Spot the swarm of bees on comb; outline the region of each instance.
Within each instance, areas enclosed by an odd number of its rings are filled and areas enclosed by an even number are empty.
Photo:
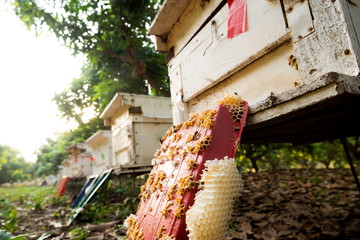
[[[213,141],[211,132],[214,126],[214,122],[218,114],[218,110],[207,110],[200,113],[191,114],[188,120],[183,123],[171,127],[160,141],[162,144],[160,149],[156,152],[152,161],[154,166],[145,184],[141,187],[141,191],[139,196],[141,200],[139,206],[137,216],[131,214],[126,221],[128,228],[127,235],[127,239],[131,240],[166,239],[175,239],[171,232],[174,228],[169,229],[168,224],[160,223],[154,232],[154,224],[150,220],[146,223],[146,217],[157,216],[155,219],[164,218],[164,221],[176,221],[185,218],[189,211],[196,212],[198,208],[196,203],[210,200],[202,197],[201,192],[211,191],[214,192],[219,187],[216,187],[216,181],[207,179],[212,175],[207,174],[207,171],[214,168],[214,165],[218,166],[218,176],[224,173],[230,175],[224,178],[230,186],[236,187],[232,189],[228,186],[227,191],[234,191],[238,192],[240,188],[240,176],[235,174],[236,168],[233,160],[225,159],[226,165],[217,160],[212,160],[213,165],[207,162],[205,165],[202,159],[197,157],[207,151],[211,146]],[[228,95],[218,103],[223,107],[226,107],[231,116],[232,121],[237,127],[242,119],[245,108],[242,99],[235,95]],[[226,222],[230,209],[231,201],[237,194],[231,194],[226,192],[227,199],[223,199],[221,194],[213,195],[216,198],[223,204],[224,209],[216,208],[211,208],[211,211],[218,211],[225,217],[218,220]],[[190,239],[200,239],[202,232],[191,226],[192,222],[187,223],[187,229]],[[193,197],[197,191],[194,205],[189,209],[187,202],[190,198],[185,198],[191,191]],[[153,211],[152,203],[159,202],[161,206],[157,210]],[[214,185],[208,186],[209,181]],[[227,228],[220,228],[221,232]],[[200,181],[200,174],[202,171],[202,176]],[[206,215],[211,216],[212,212]],[[160,215],[156,215],[158,211]]]

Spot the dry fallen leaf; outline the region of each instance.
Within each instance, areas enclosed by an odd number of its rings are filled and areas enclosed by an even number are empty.
[[[242,225],[241,226],[240,229],[244,232],[250,234],[252,234],[252,227],[250,223],[248,222],[244,222],[240,224]]]
[[[243,215],[250,217],[254,220],[260,220],[266,217],[266,214],[259,213],[255,212],[247,212]]]

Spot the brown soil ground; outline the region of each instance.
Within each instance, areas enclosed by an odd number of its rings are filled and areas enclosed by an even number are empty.
[[[257,173],[243,173],[244,187],[241,198],[237,200],[231,220],[228,240],[249,239],[348,239],[360,239],[360,196],[349,169],[316,170],[310,169],[292,170],[264,171]],[[40,211],[25,212],[20,218],[19,224],[20,228],[15,234],[30,233],[29,239],[36,239],[47,231],[53,234],[48,239],[72,239],[69,233],[70,230],[80,226],[88,229],[90,233],[87,239],[123,239],[124,233],[116,226],[122,223],[115,221],[95,225],[80,223],[66,228],[65,224],[69,210],[64,208],[49,207]]]

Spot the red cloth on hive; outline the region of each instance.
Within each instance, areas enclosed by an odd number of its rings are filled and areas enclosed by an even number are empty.
[[[229,9],[228,26],[228,33],[227,37],[229,38],[233,38],[242,33],[246,31],[246,27],[247,7],[247,1],[245,0],[227,0],[228,2]]]

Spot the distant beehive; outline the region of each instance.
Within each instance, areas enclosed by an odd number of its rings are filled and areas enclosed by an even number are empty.
[[[92,174],[100,174],[106,170],[111,168],[113,167],[112,158],[113,155],[112,150],[111,132],[107,130],[100,130],[86,140],[86,144],[91,148],[92,156],[91,155],[92,167]]]
[[[157,97],[145,95],[139,95],[124,93],[117,93],[101,115],[100,117],[103,119],[106,126],[111,126],[113,153],[114,151],[113,163],[114,167],[143,166],[150,166],[154,153],[160,146],[160,140],[166,131],[172,126],[171,109],[171,105],[170,98],[164,97]]]
[[[68,158],[63,162],[63,166],[65,166],[62,174],[63,176],[78,177],[84,177],[88,176],[92,174],[92,163],[90,150],[88,146],[84,143],[77,143],[68,147],[67,150],[70,154]]]
[[[316,140],[360,134],[360,97],[360,0],[261,0],[251,1],[241,0],[233,1],[230,11],[227,1],[217,0],[208,1],[200,0],[165,0],[148,33],[156,36],[156,50],[167,53],[168,66],[171,85],[174,125],[184,121],[191,112],[200,112],[212,105],[226,93],[236,92],[250,104],[250,113],[243,137],[243,142],[277,142],[290,141],[307,142]],[[229,16],[236,16],[245,22],[246,31],[233,38],[227,38]],[[246,4],[243,8],[237,4]]]

